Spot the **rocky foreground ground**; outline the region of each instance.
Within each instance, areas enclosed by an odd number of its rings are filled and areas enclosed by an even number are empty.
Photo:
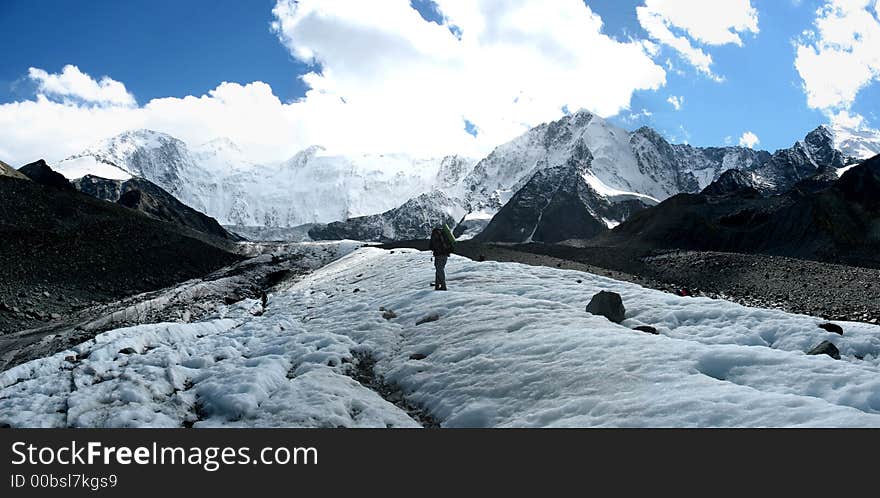
[[[880,320],[880,270],[831,264],[785,257],[731,253],[679,251],[651,253],[633,249],[591,247],[581,248],[558,244],[532,244],[507,246],[466,242],[458,243],[456,253],[477,260],[503,261],[580,270],[673,293],[725,299],[749,306],[777,309],[835,320],[857,321],[877,324]],[[426,251],[426,242],[410,241],[389,245],[385,247],[412,247]]]

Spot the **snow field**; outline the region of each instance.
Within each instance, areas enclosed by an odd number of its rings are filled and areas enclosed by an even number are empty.
[[[0,374],[0,422],[15,426],[68,426],[418,427],[406,411],[352,378],[360,354],[376,359],[375,374],[400,390],[407,402],[425,410],[444,427],[621,427],[880,426],[880,326],[842,322],[843,337],[817,328],[818,318],[745,307],[720,300],[681,297],[581,272],[508,263],[476,262],[453,256],[447,266],[448,293],[430,290],[433,268],[428,252],[362,248],[270,296],[265,310],[256,300],[222,308],[217,317],[200,323],[148,325],[110,331],[67,352],[18,366]],[[585,312],[588,300],[601,289],[620,293],[628,310],[621,326]],[[842,360],[803,353],[825,339],[840,348]],[[641,324],[657,327],[657,337],[630,329]],[[440,319],[416,326],[415,322],[435,312]],[[396,317],[385,319],[380,308],[393,311]]]

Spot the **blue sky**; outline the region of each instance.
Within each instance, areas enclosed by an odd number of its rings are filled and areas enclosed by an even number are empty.
[[[372,94],[355,95],[353,89],[383,84],[353,71],[363,62],[354,47],[340,42],[366,14],[342,5],[334,14],[340,22],[308,25],[318,17],[297,12],[275,13],[276,0],[172,0],[130,1],[92,0],[88,2],[5,0],[0,3],[0,28],[6,45],[0,70],[0,125],[17,121],[13,114],[4,122],[2,112],[23,114],[23,107],[12,105],[37,100],[36,93],[52,94],[28,70],[35,67],[55,76],[69,63],[96,81],[105,76],[122,84],[141,108],[154,99],[200,97],[217,89],[221,82],[236,83],[256,95],[258,89],[248,83],[263,82],[270,89],[253,98],[277,97],[284,105],[304,100],[309,86],[322,85],[339,94],[339,101],[369,100]],[[677,50],[644,29],[636,10],[646,0],[587,0],[586,5],[603,19],[602,32],[622,47],[645,42],[657,47],[650,58],[642,56],[622,65],[593,66],[586,62],[577,74],[592,95],[576,96],[578,80],[562,88],[548,87],[547,92],[561,93],[553,109],[572,108],[578,101],[601,107],[604,91],[616,94],[611,121],[629,130],[644,125],[655,127],[671,140],[705,146],[736,144],[747,130],[759,138],[757,147],[771,150],[787,147],[840,110],[863,118],[862,126],[880,126],[880,87],[875,76],[862,85],[853,102],[822,108],[808,105],[804,79],[795,66],[797,41],[805,45],[803,31],[813,29],[822,0],[724,0],[748,4],[756,10],[757,33],[731,26],[743,43],[705,44],[673,20],[667,24],[674,35],[685,38],[712,58],[711,78]],[[468,139],[457,133],[469,133],[485,140],[503,140],[518,132],[515,125],[535,125],[540,118],[552,118],[547,102],[497,123],[490,114],[507,112],[501,107],[470,114],[466,107],[456,115],[436,118],[457,128],[436,141],[454,147]],[[384,11],[370,27],[369,40],[380,40],[383,48],[399,40],[420,45],[421,35],[432,48],[439,36],[428,31],[413,36],[412,21],[398,8],[393,16]],[[153,119],[134,118],[131,107],[116,112],[112,126],[106,103],[83,101],[72,95],[54,96],[54,102],[102,113],[101,130],[114,130],[129,122],[168,123],[169,132],[186,135],[170,116]],[[418,0],[410,4],[429,22],[452,25],[454,19],[466,20],[465,13],[441,12],[442,1]],[[347,115],[344,107],[332,122],[314,126],[327,132],[300,137],[294,125],[279,137],[301,146],[315,140],[324,140]],[[282,117],[274,116],[270,120],[281,125],[293,121],[306,130],[309,126],[300,122],[324,115],[292,110]],[[0,141],[0,152],[16,158],[24,149]],[[621,108],[621,96],[611,90],[617,84],[628,89],[629,108]],[[388,81],[400,75],[422,82],[403,67],[388,71]],[[71,149],[92,136],[82,134],[65,145]],[[396,123],[408,117],[390,112],[389,123]],[[436,98],[436,90],[426,86],[424,100]],[[383,114],[365,103],[360,113]],[[319,77],[307,83],[301,77],[312,71]],[[470,99],[466,85],[458,90],[462,100]],[[242,133],[241,141],[256,143],[260,140]],[[270,29],[272,21],[286,21],[281,29]],[[588,85],[593,78],[608,82],[605,86]],[[31,140],[20,132],[22,142],[40,144],[36,138]],[[540,92],[540,82],[528,82],[534,92]],[[28,108],[28,119],[40,116],[35,109]],[[577,57],[578,48],[558,57]],[[637,64],[647,64],[644,73],[633,70]],[[316,13],[332,4],[310,6]],[[666,82],[656,82],[659,67]],[[403,111],[413,106],[401,97]],[[192,136],[202,139],[209,135],[193,131]],[[678,109],[670,101],[671,96],[680,101]],[[437,132],[428,126],[420,135]],[[237,129],[230,127],[229,134],[236,138]],[[388,27],[400,23],[400,31]],[[346,130],[355,137],[359,130]],[[422,114],[432,113],[429,105]]]
[[[789,146],[806,133],[827,120],[819,110],[808,108],[800,77],[794,66],[795,49],[792,43],[804,29],[810,27],[820,2],[803,1],[798,5],[789,0],[753,0],[752,5],[758,10],[760,32],[756,35],[745,35],[743,47],[729,45],[712,49],[716,72],[726,79],[719,83],[696,74],[667,49],[663,51],[684,74],[667,71],[667,85],[662,90],[637,92],[632,101],[632,110],[647,109],[654,115],[640,118],[638,122],[662,130],[666,136],[698,145],[720,145],[728,137],[738,138],[747,129],[761,137],[760,147],[773,150]],[[616,37],[647,36],[636,19],[633,2],[601,0],[588,3],[606,20],[608,33]],[[680,111],[675,111],[667,101],[669,95],[685,97]],[[617,118],[616,123],[631,128],[631,123]],[[871,101],[862,97],[860,103]]]
[[[170,96],[200,95],[214,88],[222,81],[245,83],[258,80],[269,83],[278,96],[286,100],[302,97],[306,86],[295,76],[309,68],[293,59],[270,30],[272,0],[155,0],[145,1],[91,0],[80,2],[65,0],[3,0],[0,4],[0,32],[5,33],[4,63],[0,67],[0,103],[33,96],[33,85],[27,81],[28,67],[37,67],[56,73],[66,64],[74,64],[91,75],[107,75],[124,83],[140,102]]]

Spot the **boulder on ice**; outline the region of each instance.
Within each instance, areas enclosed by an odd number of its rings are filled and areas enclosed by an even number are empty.
[[[592,297],[586,308],[586,312],[596,315],[604,316],[614,323],[619,323],[623,321],[625,317],[625,308],[621,296],[617,293],[606,291],[602,291]]]
[[[832,343],[828,341],[824,341],[806,353],[809,355],[820,355],[825,354],[835,359],[840,360],[840,353],[838,348]]]

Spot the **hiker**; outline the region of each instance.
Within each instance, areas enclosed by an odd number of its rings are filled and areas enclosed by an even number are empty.
[[[443,228],[436,227],[432,230],[429,247],[433,254],[435,269],[435,277],[434,284],[435,290],[446,291],[445,266],[449,255],[453,252],[455,239],[448,227],[444,224]]]

